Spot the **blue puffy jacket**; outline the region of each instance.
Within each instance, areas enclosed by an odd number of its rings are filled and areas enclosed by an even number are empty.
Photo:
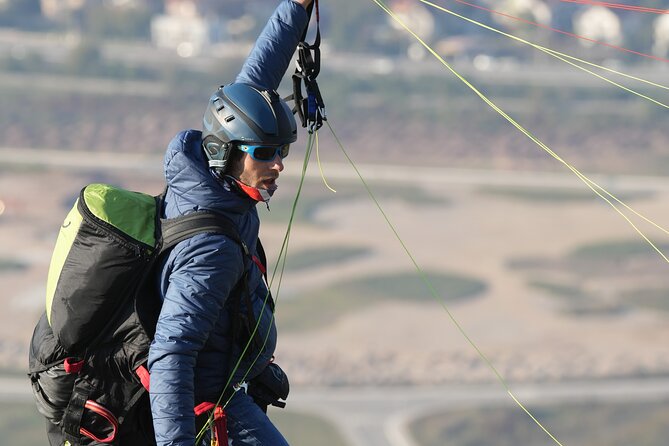
[[[158,446],[177,445],[193,446],[195,442],[194,404],[204,401],[217,401],[227,381],[231,359],[239,355],[239,346],[232,345],[230,319],[226,305],[234,287],[244,271],[248,271],[248,286],[256,319],[260,321],[259,334],[270,334],[258,360],[252,366],[250,360],[245,360],[236,372],[234,382],[241,381],[248,370],[247,380],[257,375],[271,359],[276,345],[276,329],[268,305],[262,310],[267,291],[258,266],[243,255],[238,244],[221,234],[200,234],[180,243],[173,249],[165,261],[158,280],[163,304],[149,356],[149,369],[151,373],[151,405]],[[171,218],[198,210],[211,210],[225,215],[236,224],[239,234],[252,252],[256,252],[259,222],[255,201],[237,190],[234,185],[216,179],[209,170],[201,146],[201,132],[194,130],[180,132],[169,144],[165,158],[165,174],[168,186],[165,200],[164,217]],[[289,0],[280,4],[263,31],[236,80],[268,89],[277,89],[308,20],[304,8]]]

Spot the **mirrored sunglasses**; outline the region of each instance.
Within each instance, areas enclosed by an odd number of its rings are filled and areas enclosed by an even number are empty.
[[[240,150],[249,154],[254,160],[268,162],[273,160],[278,153],[281,159],[285,158],[289,153],[290,143],[278,146],[258,145],[239,145]]]

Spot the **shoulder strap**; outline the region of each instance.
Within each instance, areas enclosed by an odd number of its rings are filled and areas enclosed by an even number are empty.
[[[245,255],[249,257],[250,253],[248,247],[238,234],[237,230],[232,221],[220,214],[206,211],[197,211],[186,215],[170,219],[160,219],[162,239],[160,251],[162,253],[170,249],[180,242],[201,233],[216,233],[226,235],[241,246]]]

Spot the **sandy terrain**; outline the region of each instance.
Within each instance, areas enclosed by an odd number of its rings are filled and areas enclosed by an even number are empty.
[[[277,356],[295,384],[320,384],[481,382],[495,380],[495,376],[454,322],[509,381],[519,381],[669,373],[669,313],[637,310],[618,315],[575,316],[564,313],[550,295],[528,286],[528,273],[508,268],[507,260],[522,257],[558,258],[584,243],[603,240],[635,238],[635,232],[619,215],[596,199],[564,203],[534,202],[477,193],[474,187],[462,185],[434,190],[449,201],[432,205],[390,199],[382,205],[420,265],[426,269],[465,274],[485,280],[489,286],[484,295],[449,307],[450,313],[436,303],[404,303],[395,301],[366,307],[310,333],[283,333]],[[0,198],[7,208],[0,218],[0,260],[14,259],[28,266],[24,270],[0,272],[0,301],[5,309],[0,313],[0,368],[24,367],[31,330],[43,307],[46,272],[57,229],[80,186],[95,179],[95,175],[75,175],[60,171],[22,172],[4,170],[0,176]],[[291,240],[291,250],[338,244],[369,246],[373,255],[337,265],[283,276],[288,298],[291,292],[316,292],[353,276],[394,271],[412,271],[412,264],[370,200],[362,199],[322,206],[313,218],[325,226],[297,222]],[[649,199],[632,203],[635,207],[660,224],[669,221],[666,194],[658,193]],[[129,188],[156,193],[161,190],[159,179],[139,180],[136,175],[125,178],[104,177],[105,181],[118,182]],[[271,258],[275,257],[284,225],[264,224],[263,237]],[[323,187],[317,181],[309,187]]]
[[[451,202],[446,206],[413,206],[404,202],[389,202],[383,206],[422,268],[464,274],[485,279],[490,286],[485,295],[449,308],[451,314],[437,304],[388,303],[365,309],[307,336],[282,336],[279,355],[294,379],[322,383],[362,382],[367,383],[432,383],[452,381],[491,381],[495,376],[460,330],[457,324],[506,379],[519,381],[664,373],[669,372],[669,314],[640,310],[616,316],[570,316],[561,311],[554,298],[527,286],[527,276],[521,271],[510,270],[505,262],[513,257],[558,257],[583,244],[602,240],[635,238],[635,232],[615,211],[596,200],[564,203],[538,203],[477,194],[469,187],[457,187],[444,192]],[[359,243],[373,247],[375,255],[371,258],[299,277],[285,276],[285,283],[320,289],[325,283],[338,284],[343,278],[371,272],[410,271],[414,267],[369,200],[323,208],[316,217],[332,226],[325,236],[321,232],[297,231],[292,239],[294,249],[318,244]],[[658,194],[652,200],[634,202],[634,206],[659,223],[669,221],[664,195]]]

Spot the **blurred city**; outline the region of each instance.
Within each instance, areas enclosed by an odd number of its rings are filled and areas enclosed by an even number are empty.
[[[296,211],[281,287],[273,283],[279,338],[277,359],[292,381],[287,408],[270,412],[292,445],[358,446],[665,445],[669,430],[669,168],[669,0],[638,0],[633,4],[578,0],[319,0],[322,63],[319,81],[329,120],[319,133]],[[233,81],[278,0],[0,0],[0,304],[0,436],[3,444],[45,445],[44,421],[35,408],[26,374],[28,343],[44,305],[46,276],[59,226],[83,186],[97,181],[158,195],[163,190],[162,157],[170,139],[183,128],[199,129],[208,97],[219,86]],[[302,128],[268,209],[260,207],[262,239],[274,270],[299,188],[308,135]],[[292,94],[291,65],[278,92]],[[317,22],[313,16],[306,41],[314,41]],[[437,298],[420,278],[426,276]]]

